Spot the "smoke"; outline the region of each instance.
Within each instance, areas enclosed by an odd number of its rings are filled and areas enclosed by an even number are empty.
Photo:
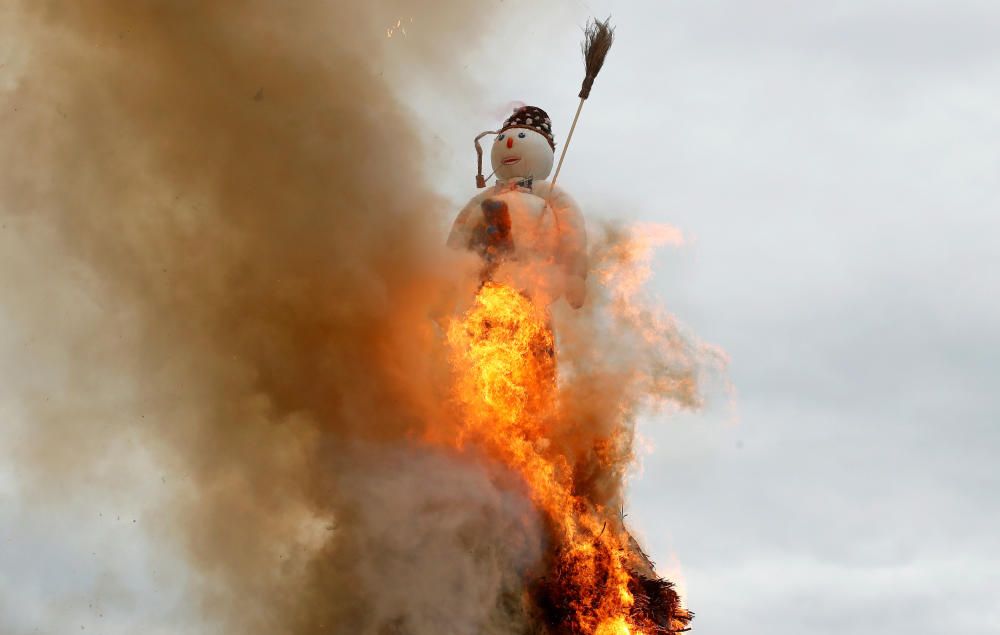
[[[127,489],[130,474],[149,462],[171,476],[154,532],[198,571],[188,595],[199,601],[189,607],[213,633],[517,633],[527,628],[517,596],[522,575],[536,564],[543,546],[539,522],[514,478],[484,460],[420,449],[411,442],[429,426],[448,427],[446,366],[433,319],[442,306],[453,306],[467,260],[443,250],[442,220],[452,213],[425,182],[421,146],[406,109],[386,84],[383,65],[385,28],[402,15],[420,15],[421,34],[411,38],[410,65],[426,78],[454,76],[453,51],[464,46],[484,17],[469,3],[453,0],[415,7],[410,3],[153,0],[31,0],[3,8],[0,149],[0,321],[6,330],[3,400],[9,409],[5,429],[22,484],[33,500],[65,500],[78,488]],[[614,435],[622,406],[644,390],[624,362],[616,364],[590,339],[609,327],[591,314],[564,329],[568,391],[576,405],[575,429],[555,438],[571,453],[586,454],[596,438],[624,438],[590,482],[596,498],[619,501],[622,467],[631,456],[631,436]]]

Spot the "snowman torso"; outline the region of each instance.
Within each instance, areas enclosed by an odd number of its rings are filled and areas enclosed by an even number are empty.
[[[534,191],[522,187],[500,185],[493,187],[492,200],[505,203],[510,221],[510,232],[512,247],[508,258],[513,261],[529,261],[554,258],[558,243],[558,238],[552,213],[544,214],[545,200]],[[476,212],[478,217],[474,222],[488,224],[489,222],[481,208]]]
[[[566,258],[578,256],[580,241],[586,239],[576,232],[582,230],[582,219],[564,194],[553,199],[546,209],[546,197],[549,191],[549,183],[535,181],[532,188],[520,187],[516,181],[498,184],[469,202],[462,247],[482,254],[484,263],[483,274],[491,280],[518,288],[544,303],[558,299],[564,292],[566,272]],[[489,212],[491,207],[503,210],[503,219]]]

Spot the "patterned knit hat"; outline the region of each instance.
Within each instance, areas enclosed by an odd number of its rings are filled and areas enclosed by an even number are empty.
[[[555,145],[554,138],[551,131],[551,123],[550,119],[545,111],[539,108],[531,106],[521,106],[515,110],[511,116],[506,120],[500,132],[504,131],[511,128],[524,128],[532,130],[541,134],[546,138],[553,150],[555,149]]]

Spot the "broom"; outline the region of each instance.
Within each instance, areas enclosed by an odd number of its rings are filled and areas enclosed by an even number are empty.
[[[552,180],[548,199],[552,196],[571,140],[578,122],[584,103],[589,96],[595,79],[603,65],[614,38],[614,29],[610,24],[610,17],[602,22],[595,19],[588,22],[582,47],[586,72],[579,95],[580,100],[569,132],[563,146],[557,168]]]

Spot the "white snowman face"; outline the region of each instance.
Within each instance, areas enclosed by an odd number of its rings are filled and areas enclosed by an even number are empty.
[[[554,152],[548,141],[542,134],[529,129],[514,127],[501,132],[496,138],[491,151],[491,163],[497,177],[503,179],[532,177],[537,180],[545,180],[553,168]]]

